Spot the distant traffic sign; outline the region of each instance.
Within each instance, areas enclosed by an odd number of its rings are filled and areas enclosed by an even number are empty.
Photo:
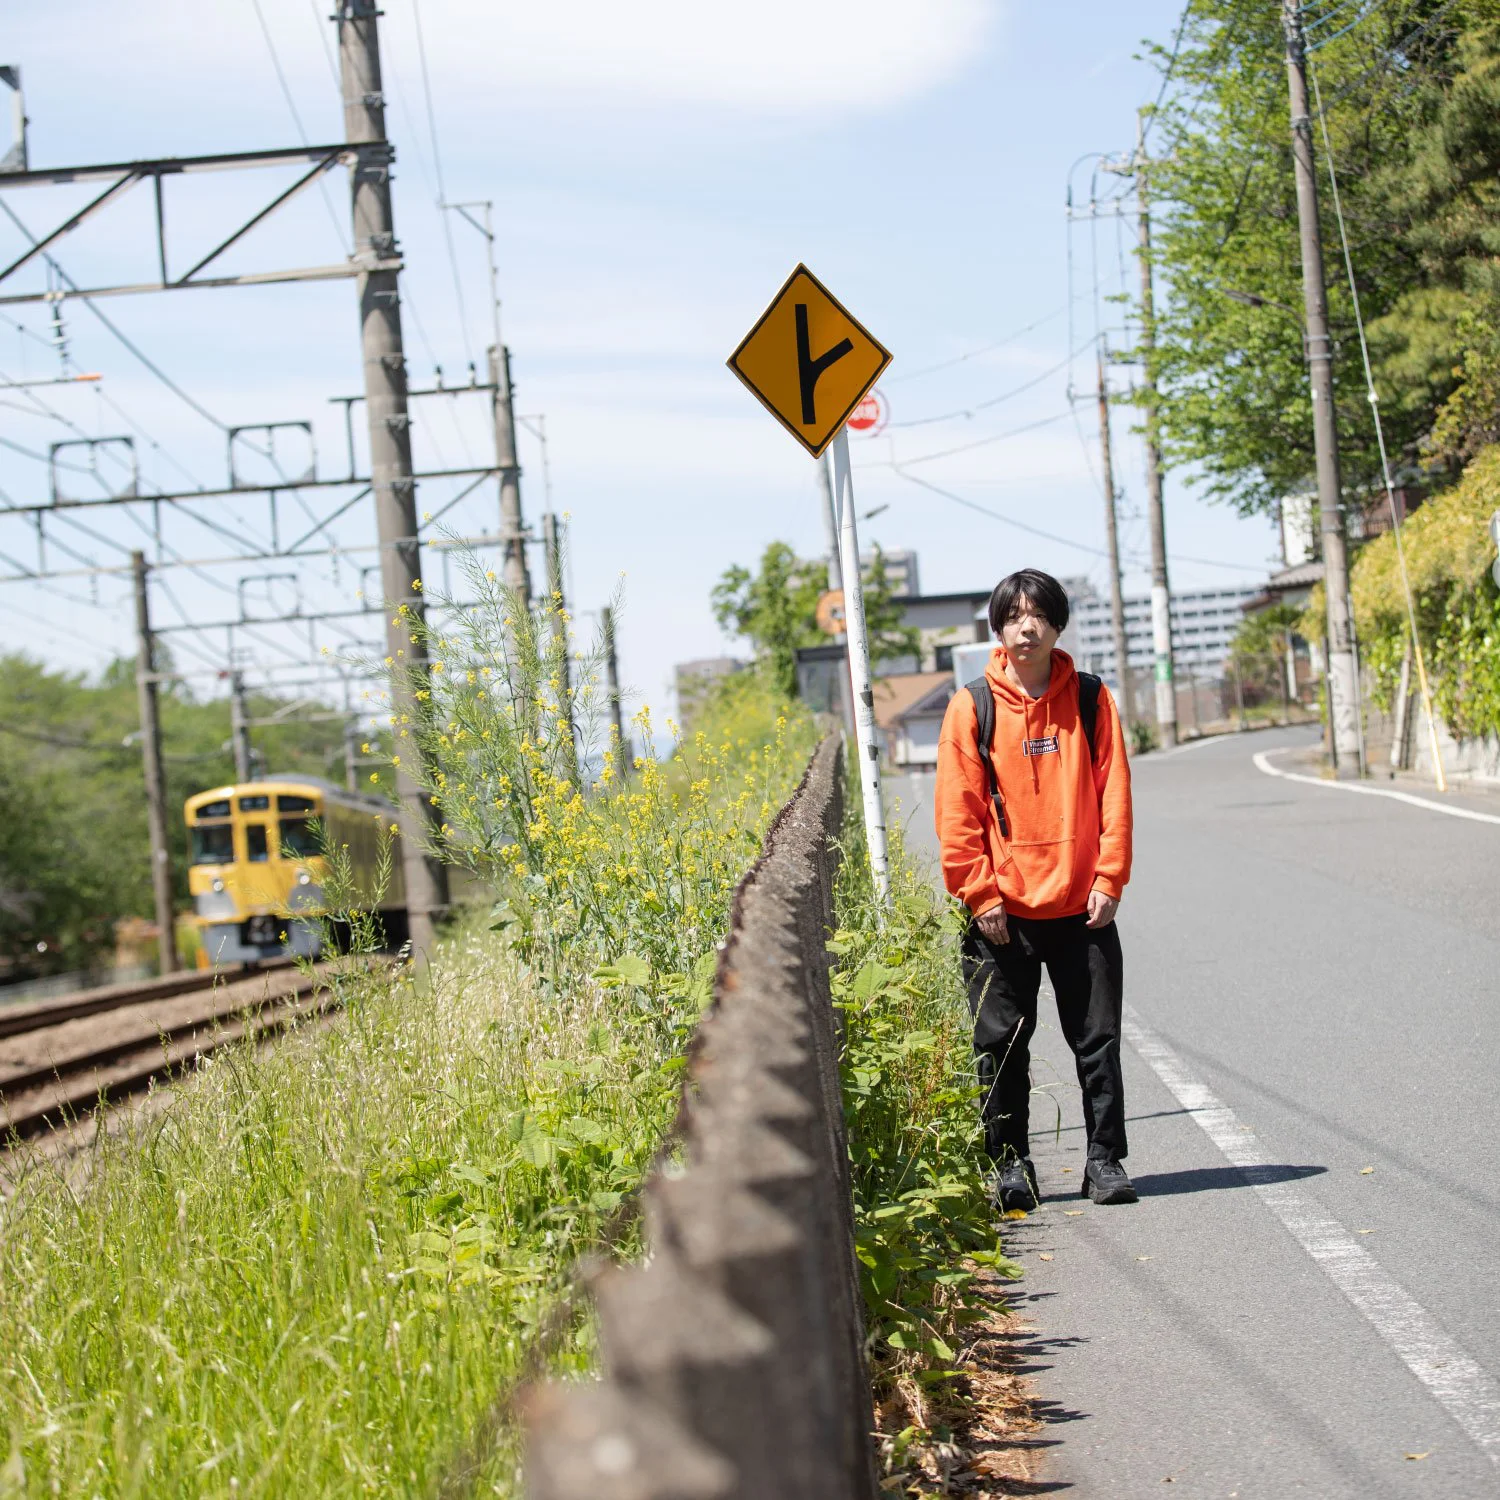
[[[892,357],[804,266],[800,263],[728,361],[729,367],[773,415],[814,457],[820,456],[891,362]]]
[[[883,430],[889,419],[888,403],[880,390],[873,389],[861,399],[848,420],[849,430],[868,436],[876,436]]]
[[[840,636],[846,632],[845,603],[843,590],[839,589],[826,591],[820,596],[816,606],[815,619],[818,626],[823,632],[832,636]]]

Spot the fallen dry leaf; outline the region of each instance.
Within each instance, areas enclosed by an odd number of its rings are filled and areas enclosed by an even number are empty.
[[[1407,1452],[1404,1456],[1409,1461],[1420,1461],[1430,1456],[1430,1451],[1418,1453]]]
[[[1060,1170],[1064,1173],[1071,1173],[1075,1169],[1065,1167]]]
[[[1079,1210],[1069,1210],[1064,1212],[1065,1216],[1082,1216],[1085,1211]]]
[[[1153,1258],[1147,1255],[1136,1256],[1137,1261],[1147,1261]]]
[[[1376,1170],[1372,1165],[1361,1169],[1361,1175],[1369,1175],[1371,1174]]]
[[[1039,1259],[1043,1261],[1052,1261],[1054,1258],[1053,1254],[1043,1253],[1039,1255]]]
[[[1369,1235],[1375,1232],[1373,1229],[1363,1228],[1356,1231],[1361,1235]]]

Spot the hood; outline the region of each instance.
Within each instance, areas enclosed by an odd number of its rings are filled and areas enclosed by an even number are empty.
[[[1076,678],[1076,669],[1070,654],[1056,648],[1052,651],[1050,680],[1047,689],[1039,699],[1032,699],[1010,681],[1006,673],[1008,657],[1004,647],[996,645],[986,666],[985,675],[1001,705],[1014,711],[1027,712],[1050,702]]]

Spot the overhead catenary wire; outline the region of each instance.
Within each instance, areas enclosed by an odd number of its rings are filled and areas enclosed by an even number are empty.
[[[473,364],[474,356],[469,334],[466,310],[451,224],[430,80],[421,15],[420,0],[411,0],[421,77],[438,194],[438,207],[441,215],[466,358]]]
[[[273,34],[266,20],[260,0],[251,0],[281,91],[303,145],[310,145],[310,139],[283,68]],[[352,253],[352,242],[348,225],[342,221],[334,208],[325,179],[321,176],[317,184],[319,192],[333,226],[337,241],[346,254]]]

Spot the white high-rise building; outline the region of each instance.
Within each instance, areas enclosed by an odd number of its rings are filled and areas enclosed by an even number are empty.
[[[1170,600],[1174,659],[1179,671],[1185,667],[1197,674],[1219,675],[1228,656],[1230,645],[1243,618],[1243,605],[1264,591],[1260,586],[1238,585],[1173,593]],[[1079,667],[1112,679],[1116,673],[1110,602],[1093,592],[1072,592],[1078,580],[1064,580],[1069,585],[1072,617],[1061,645],[1073,653]],[[1124,608],[1129,665],[1150,669],[1155,662],[1150,601],[1148,596],[1126,597]]]

